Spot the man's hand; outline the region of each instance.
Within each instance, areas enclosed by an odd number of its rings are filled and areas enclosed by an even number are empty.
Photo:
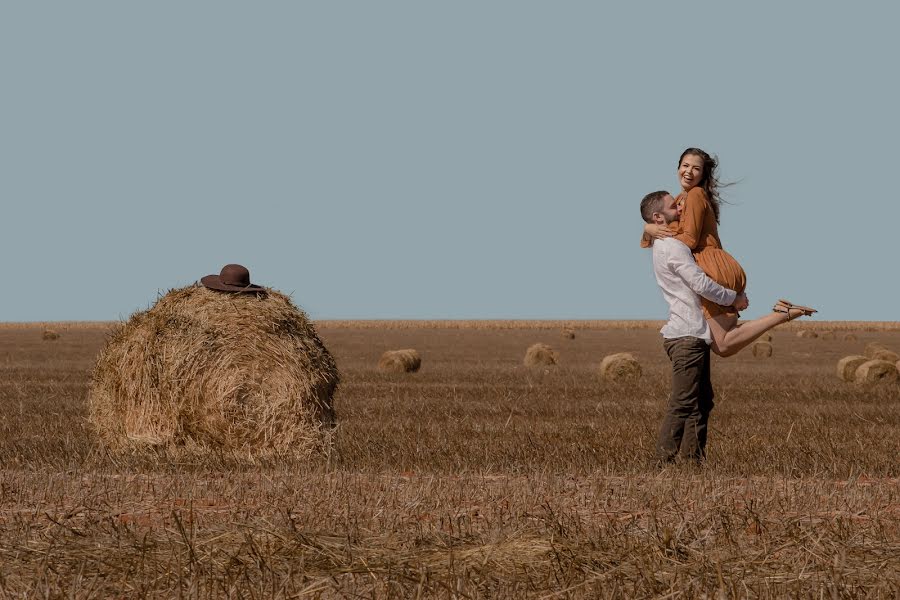
[[[749,300],[748,296],[744,293],[738,293],[732,306],[739,311],[746,310],[749,306]]]

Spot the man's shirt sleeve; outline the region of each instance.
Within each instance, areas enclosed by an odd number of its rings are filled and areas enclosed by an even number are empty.
[[[737,293],[720,285],[707,276],[696,263],[689,248],[679,241],[673,239],[673,243],[667,244],[666,250],[669,265],[677,275],[683,279],[692,291],[710,301],[723,306],[729,306],[734,303]]]

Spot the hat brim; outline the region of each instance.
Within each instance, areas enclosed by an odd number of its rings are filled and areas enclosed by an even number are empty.
[[[220,275],[212,274],[201,278],[201,283],[203,286],[213,290],[240,293],[257,293],[266,291],[264,287],[252,283],[247,286],[236,286],[222,283]]]

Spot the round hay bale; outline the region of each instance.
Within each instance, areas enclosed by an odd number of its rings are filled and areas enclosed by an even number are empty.
[[[54,330],[50,329],[45,329],[42,333],[42,339],[46,341],[54,341],[58,340],[60,336],[59,333]]]
[[[884,360],[890,362],[895,363],[900,359],[900,355],[890,350],[880,350],[873,352],[870,358],[874,360]]]
[[[856,335],[852,333],[848,333],[843,336],[843,341],[858,341],[858,339]]]
[[[273,290],[257,294],[229,294],[197,285],[169,291],[148,310],[135,313],[113,332],[94,369],[88,397],[89,418],[102,442],[112,450],[147,447],[205,451],[211,449],[231,451],[240,456],[290,455],[305,457],[328,443],[334,419],[332,398],[340,377],[334,361],[305,314],[285,295]]]
[[[821,332],[820,337],[823,340],[834,340],[836,336],[835,335],[834,331],[828,330],[824,330],[826,331]]]
[[[766,332],[759,337],[757,341],[767,342],[771,342],[773,340],[773,336],[771,332]]]
[[[855,381],[859,383],[892,382],[898,380],[898,371],[895,363],[881,360],[869,360],[858,367],[855,376]]]
[[[850,382],[855,381],[856,369],[869,360],[867,357],[858,355],[851,355],[840,359],[837,365],[837,371],[838,375],[842,380]]]
[[[872,342],[867,344],[864,350],[864,355],[870,358],[874,358],[874,355],[878,352],[882,351],[889,350],[887,347],[880,343],[876,342]]]
[[[559,357],[558,352],[552,349],[549,345],[541,343],[536,343],[529,347],[526,352],[524,359],[524,366],[539,366],[554,365],[558,364]]]
[[[622,381],[639,379],[642,373],[642,369],[639,363],[631,353],[616,353],[603,358],[599,367],[600,376],[604,379],[610,381]]]
[[[768,358],[772,356],[773,352],[773,347],[770,342],[760,341],[756,341],[752,346],[753,356],[759,358]]]
[[[797,332],[797,337],[804,338],[817,338],[818,334],[814,330],[808,329],[804,329]]]
[[[399,350],[390,350],[383,353],[378,363],[379,370],[391,373],[404,373],[417,372],[421,366],[421,359],[418,353],[415,349],[403,349]]]
[[[566,339],[574,339],[575,337],[575,333],[574,329],[568,328],[566,328],[562,330],[562,337]]]

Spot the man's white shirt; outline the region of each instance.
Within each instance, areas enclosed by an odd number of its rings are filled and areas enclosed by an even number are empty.
[[[673,238],[654,240],[652,248],[654,273],[659,286],[669,307],[668,323],[660,330],[664,338],[669,339],[691,336],[711,342],[710,329],[702,310],[700,296],[720,305],[729,306],[734,303],[737,293],[718,284],[707,276],[696,263],[690,249],[682,242]]]

